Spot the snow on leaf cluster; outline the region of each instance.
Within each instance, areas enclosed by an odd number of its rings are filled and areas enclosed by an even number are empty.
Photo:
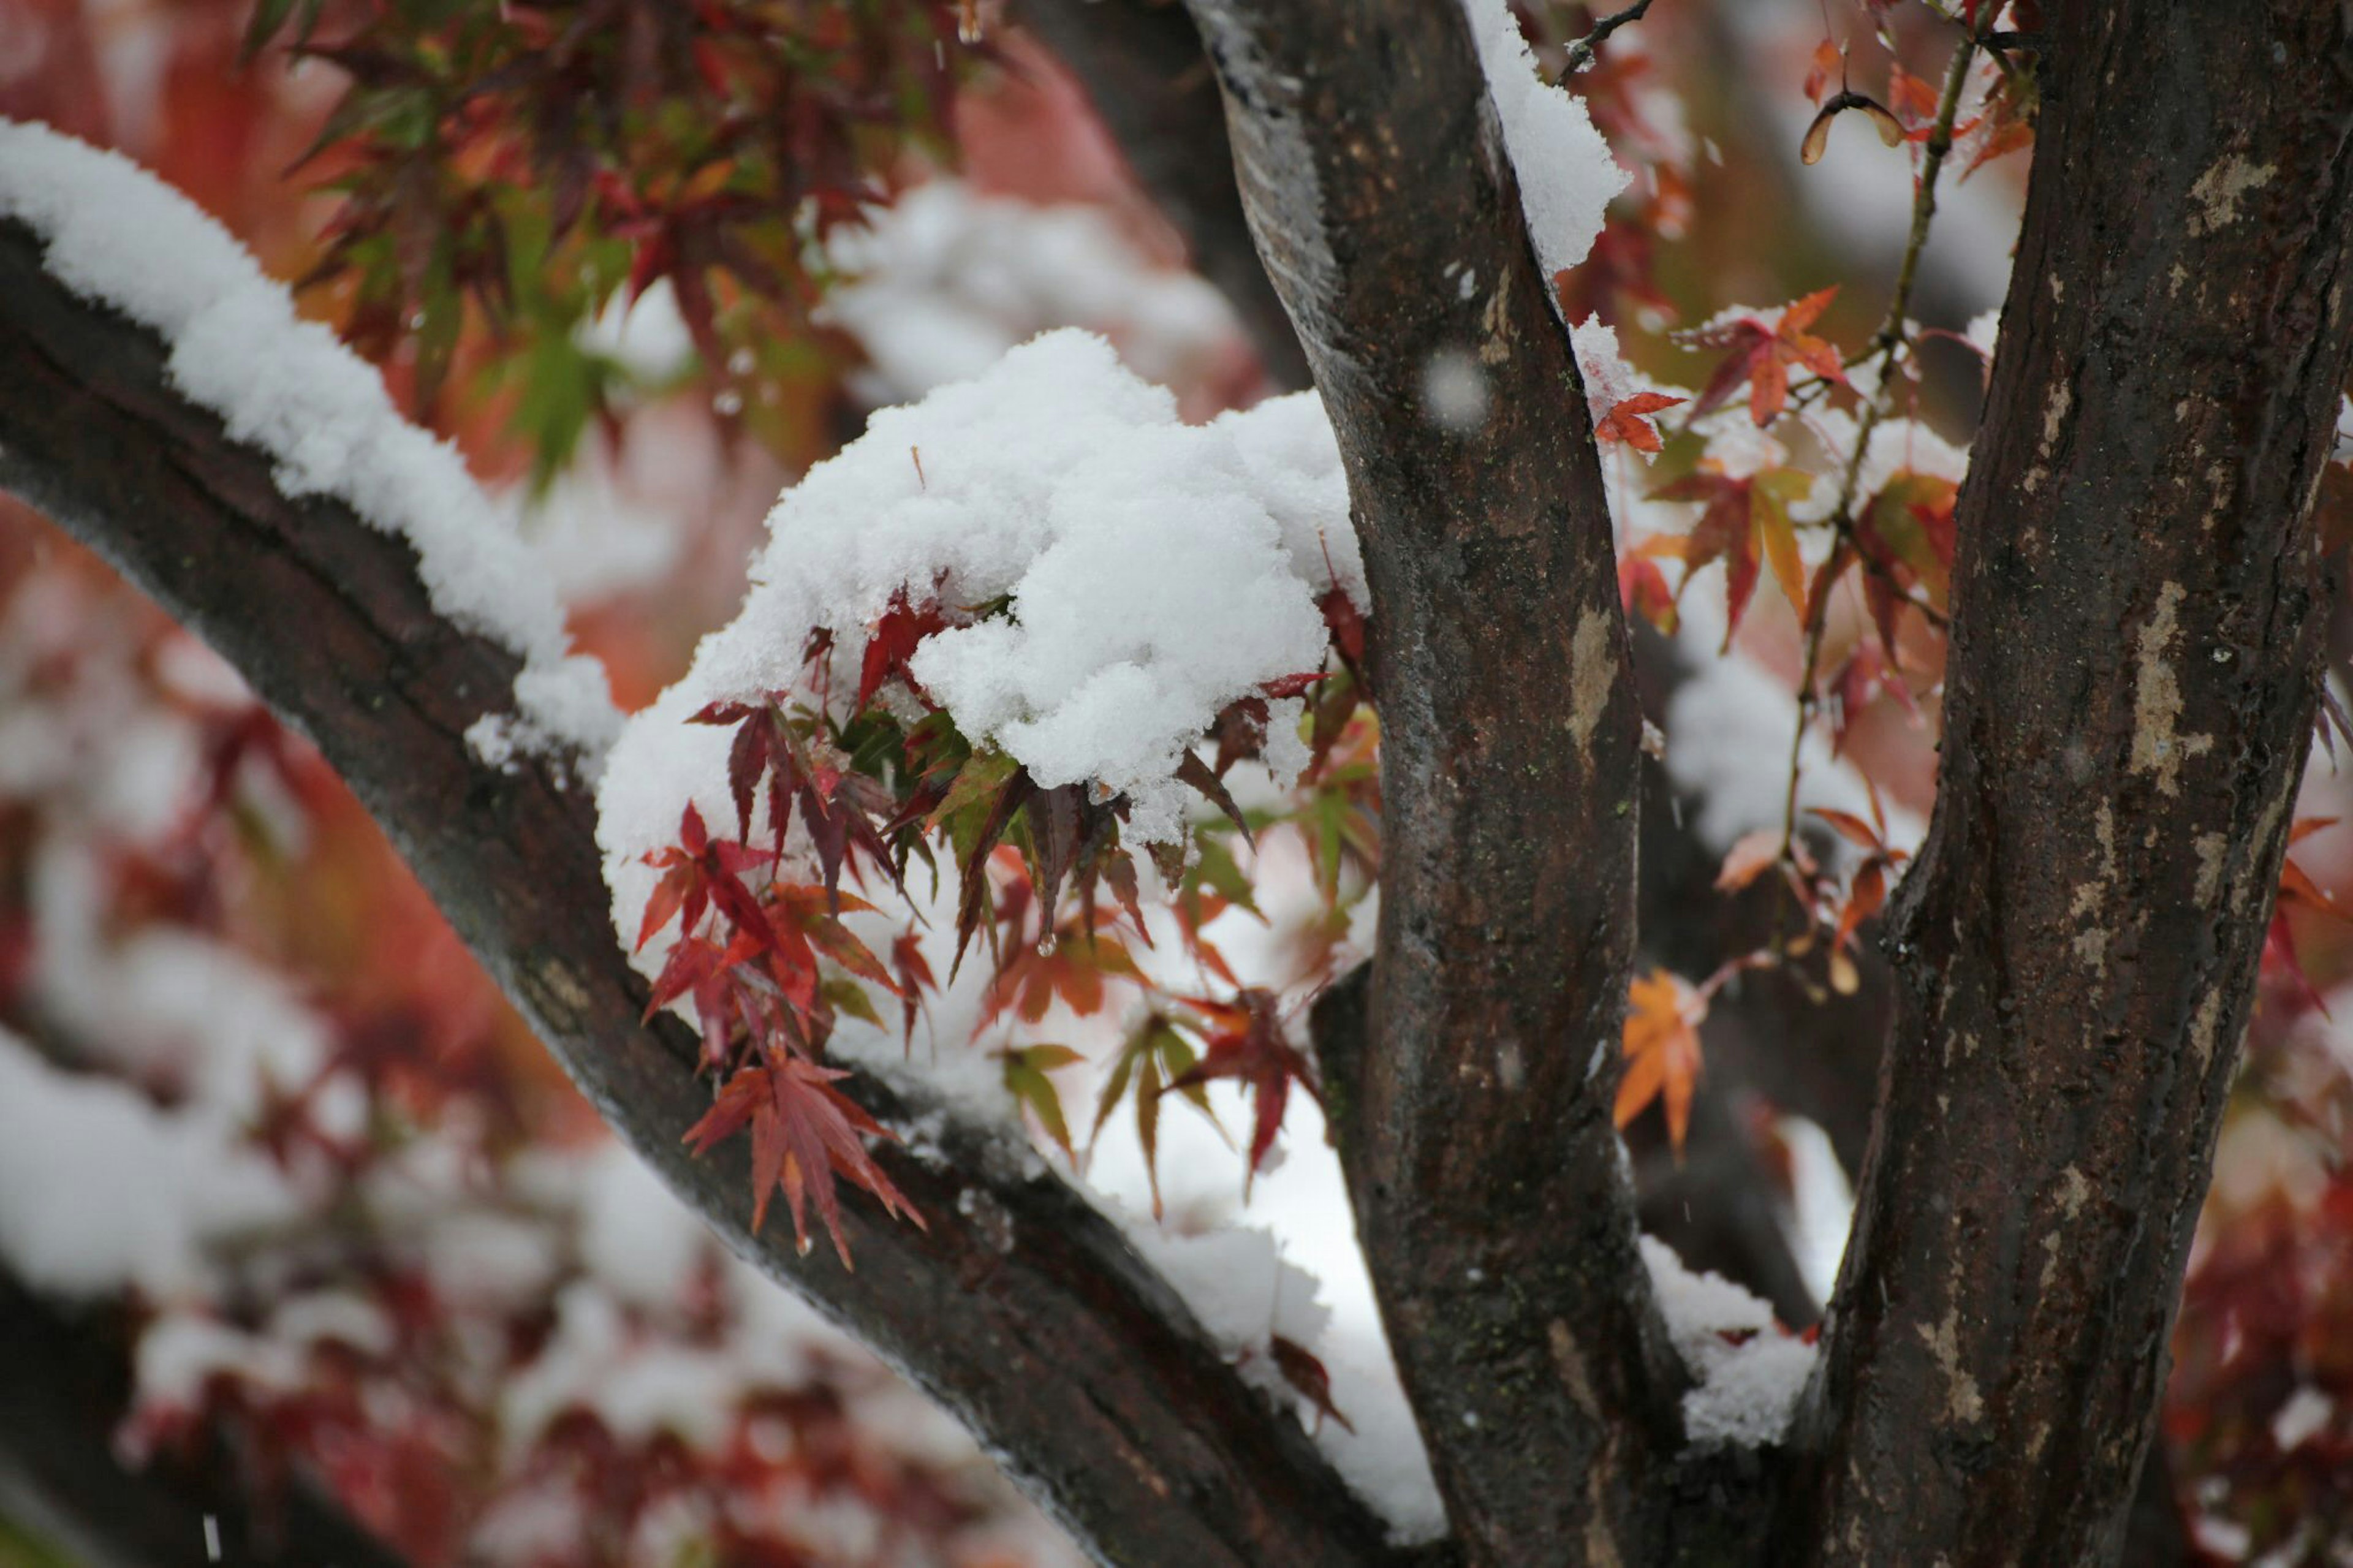
[[[1011,352],[983,375],[875,416],[865,434],[782,497],[743,613],[704,642],[688,676],[622,731],[600,793],[601,835],[620,923],[631,930],[651,888],[639,858],[667,844],[690,800],[713,822],[730,818],[725,733],[691,730],[685,720],[712,704],[799,689],[840,707],[857,692],[872,628],[899,600],[1006,610],[927,635],[907,663],[907,674],[975,746],[996,746],[1045,788],[1081,784],[1127,800],[1129,836],[1145,844],[1179,839],[1189,791],[1175,773],[1222,710],[1281,677],[1322,667],[1329,635],[1317,600],[1335,584],[1362,602],[1361,571],[1335,443],[1313,396],[1283,397],[1198,426],[1180,423],[1172,396],[1127,373],[1099,337],[1058,331]],[[803,658],[812,631],[833,634],[812,676]],[[1304,752],[1271,760],[1295,772]]]
[[[513,721],[487,717],[472,737],[487,761],[503,761],[517,750],[567,744],[592,758],[609,736],[615,718],[601,669],[590,659],[569,656],[563,610],[547,577],[509,518],[477,486],[455,449],[399,416],[374,369],[344,348],[327,327],[300,320],[284,288],[266,276],[241,245],[196,206],[127,159],[34,124],[0,121],[0,216],[27,225],[42,238],[46,268],[75,292],[110,306],[165,339],[170,378],[189,398],[220,415],[232,437],[260,447],[275,461],[277,483],[289,496],[330,496],[349,504],[364,521],[410,542],[433,605],[465,629],[492,637],[523,657]]]

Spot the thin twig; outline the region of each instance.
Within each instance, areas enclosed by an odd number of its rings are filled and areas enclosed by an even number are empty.
[[[1599,20],[1588,33],[1568,46],[1566,64],[1557,83],[1565,86],[1575,74],[1595,60],[1601,46],[1612,33],[1627,24],[1642,19],[1653,0],[1638,0],[1623,10]]]
[[[1855,494],[1870,439],[1886,410],[1889,379],[1910,340],[1905,322],[1936,207],[1936,191],[1942,166],[1952,144],[1952,132],[1968,70],[1981,40],[1972,34],[1956,48],[1943,88],[1937,117],[1926,142],[1907,241],[1885,318],[1866,352],[1879,354],[1878,379],[1860,411],[1854,444],[1845,468],[1832,521],[1837,532],[1834,552],[1851,541]],[[1791,857],[1797,819],[1802,743],[1817,708],[1816,685],[1831,593],[1826,582],[1810,605],[1805,629],[1805,657],[1799,694],[1799,712],[1789,752],[1784,816],[1782,856]]]

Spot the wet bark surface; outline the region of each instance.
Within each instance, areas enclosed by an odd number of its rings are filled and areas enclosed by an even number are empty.
[[[2309,514],[2353,341],[2348,258],[2353,215],[2353,22],[2334,0],[2243,5],[2224,20],[2197,4],[2108,5],[2050,6],[2042,112],[2027,212],[1978,451],[1961,500],[1943,775],[1928,842],[1889,920],[1899,1008],[1856,1225],[1802,1435],[1811,1465],[1789,1521],[1788,1560],[1848,1563],[2112,1562],[2153,1426],[2179,1284],[2245,1020],[2311,726],[2325,618],[2319,542]]]
[[[1344,1154],[1368,1263],[1406,1384],[1457,1530],[1473,1562],[1646,1561],[1661,1536],[1649,1479],[1677,1442],[1680,1376],[1635,1248],[1632,1186],[1609,1115],[1633,921],[1640,727],[1599,468],[1573,356],[1535,258],[1461,11],[1411,0],[1333,5],[1198,1],[1193,7],[1224,91],[1244,205],[1338,434],[1371,589],[1371,677],[1384,727],[1382,910]]]

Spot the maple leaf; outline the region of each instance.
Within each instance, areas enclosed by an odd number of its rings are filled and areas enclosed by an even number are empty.
[[[846,1269],[855,1268],[842,1228],[835,1177],[844,1178],[881,1201],[885,1212],[927,1228],[925,1222],[868,1152],[862,1139],[892,1135],[833,1085],[850,1075],[789,1055],[771,1064],[744,1068],[728,1079],[710,1110],[682,1136],[699,1157],[748,1124],[754,1142],[754,1233],[763,1226],[769,1198],[779,1188],[785,1193],[801,1254],[811,1248],[806,1210],[812,1200]]]
[[[1788,507],[1812,490],[1811,478],[1797,469],[1777,468],[1742,479],[1703,469],[1651,492],[1651,499],[1702,503],[1704,510],[1683,546],[1687,585],[1692,574],[1720,558],[1727,563],[1727,617],[1725,647],[1728,648],[1752,595],[1763,563],[1769,563],[1783,594],[1802,622],[1810,602],[1804,567]]]
[[[692,934],[707,906],[713,904],[736,926],[763,924],[757,897],[741,880],[742,874],[772,863],[776,858],[773,852],[751,849],[737,842],[712,838],[697,807],[691,801],[681,812],[681,844],[647,854],[644,862],[664,872],[649,899],[635,946],[638,951],[673,918],[682,916],[682,931]]]
[[[1670,396],[1657,392],[1642,392],[1619,401],[1595,425],[1596,440],[1604,444],[1621,442],[1645,453],[1655,455],[1662,450],[1662,439],[1648,416],[1687,401],[1683,396]]]
[[[1746,888],[1764,871],[1778,862],[1781,856],[1784,840],[1779,829],[1763,828],[1744,835],[1726,854],[1715,884],[1718,890],[1736,891]]]
[[[797,803],[828,890],[834,889],[854,847],[897,886],[900,875],[878,824],[890,816],[897,804],[879,781],[853,770],[848,758],[822,734],[808,734],[815,721],[788,717],[778,692],[761,703],[724,702],[710,704],[691,717],[690,723],[737,726],[728,762],[729,787],[737,814],[739,834],[748,837],[754,800],[765,780],[767,828],[780,855],[793,806]]]
[[[1318,1358],[1292,1340],[1280,1335],[1270,1336],[1270,1353],[1279,1373],[1317,1412],[1317,1431],[1327,1416],[1353,1435],[1356,1429],[1332,1401],[1329,1373]]]
[[[1750,314],[1684,335],[1683,341],[1695,346],[1728,350],[1692,409],[1694,418],[1721,406],[1744,382],[1748,383],[1751,416],[1759,428],[1771,424],[1786,405],[1790,367],[1799,365],[1840,386],[1848,385],[1840,354],[1829,342],[1809,331],[1839,291],[1835,285],[1787,305],[1774,323]]]
[[[1070,921],[1054,937],[1033,943],[1013,943],[989,986],[979,1026],[985,1027],[1010,1008],[1029,1024],[1040,1023],[1058,995],[1074,1014],[1086,1017],[1103,1009],[1107,978],[1140,982],[1143,976],[1124,945],[1115,937],[1088,931],[1092,917]]]
[[[1618,1087],[1613,1113],[1616,1124],[1623,1130],[1655,1099],[1662,1102],[1672,1147],[1680,1158],[1702,1060],[1696,1026],[1705,1016],[1706,1002],[1691,985],[1664,969],[1654,969],[1649,976],[1631,980],[1622,1043],[1627,1067]]]
[[[1156,1147],[1160,1097],[1165,1086],[1190,1073],[1199,1056],[1181,1031],[1158,1013],[1152,1013],[1128,1036],[1104,1082],[1090,1139],[1090,1151],[1124,1097],[1134,1087],[1138,1139],[1145,1155],[1155,1220],[1162,1215],[1163,1206],[1156,1172]],[[1178,1091],[1224,1136],[1209,1104],[1205,1088],[1198,1082],[1185,1084]]]
[[[1249,1152],[1249,1174],[1254,1178],[1281,1128],[1292,1082],[1296,1080],[1320,1103],[1320,1089],[1309,1062],[1283,1036],[1276,995],[1260,987],[1244,988],[1231,1003],[1190,997],[1177,999],[1201,1016],[1206,1051],[1199,1063],[1166,1084],[1166,1089],[1180,1089],[1220,1079],[1233,1079],[1247,1084],[1254,1094],[1254,1126]]]
[[[997,1051],[1005,1087],[1018,1105],[1028,1109],[1050,1138],[1075,1163],[1071,1138],[1057,1089],[1049,1074],[1083,1060],[1079,1052],[1059,1044],[1040,1044],[1020,1048],[1009,1047]]]
[[[1854,545],[1870,569],[1863,579],[1865,599],[1891,661],[1897,651],[1895,623],[1910,590],[1917,586],[1931,608],[1942,614],[1947,607],[1955,548],[1955,510],[1957,489],[1954,480],[1906,469],[1891,477],[1854,519]]]
[[[924,695],[907,669],[907,661],[925,638],[949,626],[936,597],[911,609],[903,589],[893,595],[884,614],[873,624],[862,658],[860,678],[853,710],[865,710],[881,686],[895,676],[921,699]]]

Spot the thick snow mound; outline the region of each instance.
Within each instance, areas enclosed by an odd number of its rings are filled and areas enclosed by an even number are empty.
[[[912,660],[913,675],[972,742],[997,745],[1048,787],[1087,780],[1131,799],[1130,837],[1149,843],[1178,837],[1187,801],[1173,771],[1222,708],[1273,678],[1322,667],[1327,637],[1316,599],[1336,581],[1362,605],[1362,574],[1336,444],[1314,395],[1278,399],[1198,426],[1181,423],[1171,394],[1128,373],[1101,337],[1063,330],[1015,349],[982,375],[875,416],[866,433],[780,498],[740,616],[704,641],[687,677],[623,730],[601,787],[601,836],[626,928],[649,888],[638,858],[672,838],[690,798],[712,823],[729,822],[724,731],[685,721],[709,702],[817,688],[802,663],[810,630],[829,627],[836,639],[824,688],[838,709],[856,691],[868,627],[900,595],[964,607],[1007,598],[1011,612],[934,635]]]

